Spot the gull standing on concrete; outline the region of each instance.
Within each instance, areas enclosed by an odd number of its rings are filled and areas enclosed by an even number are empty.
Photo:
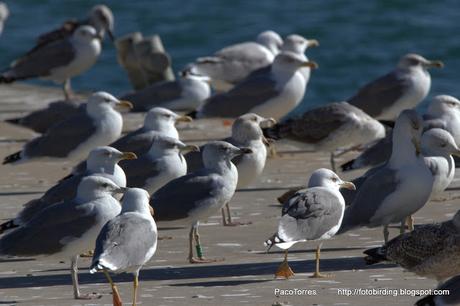
[[[100,38],[94,28],[90,26],[80,26],[70,37],[39,46],[30,51],[20,58],[13,62],[10,68],[1,73],[0,78],[0,83],[11,83],[18,80],[37,78],[49,79],[57,83],[63,83],[64,94],[66,99],[70,99],[71,94],[70,79],[81,74],[93,66],[96,62],[101,52],[101,43]]]
[[[237,185],[238,177],[238,172],[231,160],[237,156],[252,153],[250,149],[236,147],[229,143],[221,141],[214,141],[205,145],[203,152],[203,156],[204,168],[171,181],[153,194],[150,203],[154,210],[157,221],[176,221],[183,225],[191,225],[189,237],[189,254],[188,258],[190,263],[203,263],[216,261],[203,258],[203,252],[198,231],[199,221],[204,220],[220,209],[232,199]],[[197,253],[197,257],[193,257],[193,240],[195,240]]]
[[[123,121],[122,116],[114,109],[132,109],[131,103],[127,101],[121,101],[109,94],[104,92],[97,92],[90,97],[86,106],[86,111],[75,115],[49,129],[45,134],[26,143],[23,150],[8,156],[4,159],[3,164],[14,163],[19,163],[37,160],[48,159],[73,159],[77,160],[87,155],[95,147],[109,144],[121,136]]]
[[[209,84],[210,78],[206,76],[197,75],[190,72],[183,72],[178,80],[155,83],[140,90],[123,96],[122,98],[131,101],[134,106],[133,110],[140,112],[147,111],[154,107],[160,106],[175,111],[184,111],[189,112],[198,109],[211,94],[211,90]]]
[[[186,145],[179,140],[171,137],[158,135],[154,138],[153,143],[149,151],[135,160],[127,161],[123,163],[123,168],[126,174],[128,187],[138,187],[147,190],[151,195],[167,183],[172,180],[187,174],[187,163],[182,154],[183,152],[200,150],[197,146],[191,145]]]
[[[425,205],[431,194],[434,179],[432,173],[425,163],[423,156],[420,151],[420,140],[423,127],[423,120],[414,110],[406,110],[401,113],[396,122],[393,132],[393,149],[391,157],[387,163],[369,175],[359,189],[353,202],[346,210],[340,233],[362,226],[371,227],[383,226],[384,240],[388,242],[388,225],[392,223],[405,222],[406,218],[416,212]]]
[[[451,220],[441,223],[420,225],[411,232],[400,235],[380,247],[366,250],[364,253],[368,255],[365,259],[368,264],[373,264],[384,261],[389,261],[397,263],[405,269],[424,277],[433,278],[440,282],[450,277],[460,274],[460,245],[458,242],[460,238],[460,212],[457,212]]]
[[[284,205],[282,211],[282,216],[278,226],[278,231],[269,239],[264,244],[270,247],[274,245],[285,250],[285,257],[283,262],[278,269],[274,276],[288,278],[294,275],[288,264],[287,257],[288,253],[288,249],[298,242],[323,240],[332,238],[340,227],[344,213],[345,203],[339,189],[344,188],[355,190],[355,187],[353,183],[341,180],[334,172],[328,169],[321,168],[312,173],[310,178],[307,189],[300,190],[293,195]],[[320,251],[322,243],[317,246],[316,253],[316,268],[312,278],[326,277],[320,273]]]
[[[150,196],[145,190],[138,188],[129,188],[125,193],[123,199],[121,213],[113,219],[107,222],[102,229],[97,238],[95,251],[90,269],[90,273],[94,273],[98,271],[103,271],[112,287],[115,301],[122,305],[117,289],[108,272],[113,272],[118,273],[125,272],[134,274],[133,289],[133,305],[136,305],[137,299],[138,280],[139,272],[143,265],[149,261],[156,251],[158,234],[156,224],[150,212],[149,200]]]
[[[28,222],[4,236],[0,240],[0,254],[4,255],[24,257],[50,257],[54,259],[71,259],[71,272],[75,299],[86,299],[94,297],[93,295],[82,295],[79,291],[77,262],[79,255],[93,249],[97,236],[105,223],[118,215],[121,210],[120,204],[112,195],[116,193],[122,193],[125,189],[118,186],[107,178],[96,176],[90,176],[81,181],[75,199],[51,206],[41,212]]]
[[[266,73],[255,74],[250,76],[239,83],[232,89],[228,92],[215,95],[208,99],[202,108],[197,111],[197,118],[208,117],[237,117],[249,112],[255,113],[266,118],[271,117],[277,120],[286,115],[300,103],[304,95],[306,87],[305,78],[299,73],[299,69],[303,67],[318,68],[317,63],[310,61],[306,61],[300,56],[291,52],[282,52],[277,55],[270,70]]]
[[[233,124],[231,137],[222,140],[232,144],[238,147],[243,147],[251,149],[252,153],[241,155],[232,159],[232,163],[237,167],[238,173],[238,180],[237,189],[241,189],[246,187],[260,177],[264,169],[267,156],[266,141],[262,133],[261,127],[269,127],[277,122],[272,118],[264,118],[253,113],[249,113],[239,117]],[[184,155],[187,162],[188,174],[203,168],[202,147],[200,151],[190,152]],[[240,225],[232,221],[229,204],[228,202],[222,210],[223,226],[229,226]]]
[[[124,171],[117,163],[122,160],[131,160],[137,158],[135,154],[131,152],[121,152],[111,147],[98,147],[90,152],[88,159],[88,168],[80,174],[70,176],[62,180],[57,184],[46,191],[42,197],[27,202],[15,218],[0,224],[0,234],[17,227],[29,221],[46,208],[52,205],[73,199],[76,196],[79,185],[84,178],[91,175],[95,175],[105,177],[109,179],[120,187],[126,187],[126,177]]]
[[[385,128],[381,123],[371,117],[361,110],[345,102],[332,103],[312,109],[306,112],[300,117],[296,119],[291,119],[281,122],[270,128],[264,129],[264,135],[269,138],[274,139],[287,139],[297,141],[307,145],[307,150],[316,151],[330,152],[331,156],[330,158],[332,169],[335,170],[335,162],[334,158],[342,153],[335,153],[341,148],[345,152],[381,138],[385,137]]]
[[[212,56],[198,58],[195,62],[188,65],[185,70],[193,73],[210,77],[212,86],[216,90],[220,92],[227,91],[248,76],[253,71],[271,64],[278,53],[283,43],[282,39],[276,32],[270,31],[264,31],[258,35],[255,42],[246,42],[233,45],[221,49]]]
[[[0,2],[0,35],[2,34],[6,20],[8,19],[10,12],[9,14],[9,10],[7,4],[3,2]]]
[[[439,68],[444,67],[441,61],[434,61],[428,60],[421,56],[416,54],[407,54],[400,59],[396,69],[384,76],[379,78],[360,89],[356,95],[346,101],[361,109],[371,116],[379,120],[394,121],[402,110],[414,108],[427,96],[431,86],[431,78],[427,69],[434,67]]]

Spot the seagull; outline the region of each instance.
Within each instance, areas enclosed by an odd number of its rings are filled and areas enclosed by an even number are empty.
[[[133,305],[136,305],[137,299],[138,280],[139,272],[143,265],[149,261],[156,251],[158,234],[156,224],[150,212],[149,200],[150,196],[145,190],[138,188],[128,188],[123,197],[121,213],[117,216],[105,224],[98,236],[96,242],[96,246],[90,269],[90,273],[94,273],[99,271],[103,271],[112,287],[114,295],[114,301],[118,301],[118,305],[122,305],[117,289],[108,272],[113,272],[118,273],[125,272],[134,274],[133,289]]]
[[[283,262],[278,269],[274,276],[288,278],[294,275],[288,264],[287,257],[288,253],[288,249],[298,242],[323,240],[332,238],[340,227],[344,213],[345,203],[339,189],[344,188],[355,190],[354,183],[344,181],[339,178],[336,173],[328,169],[322,168],[313,172],[310,178],[307,189],[298,190],[283,206],[281,219],[278,226],[278,231],[269,239],[264,243],[271,248],[274,245],[285,250],[285,257]],[[316,268],[313,278],[327,277],[320,273],[319,265],[320,261],[320,251],[322,243],[317,246],[316,253]]]
[[[262,133],[261,126],[266,127],[271,126],[277,122],[272,118],[264,118],[258,115],[252,113],[248,113],[239,117],[233,124],[231,137],[226,138],[222,140],[232,144],[238,147],[243,147],[251,149],[252,153],[241,155],[234,158],[231,162],[237,167],[238,173],[238,180],[237,189],[241,189],[246,187],[260,177],[264,169],[267,157],[266,140]],[[203,168],[202,147],[200,151],[196,151],[185,154],[185,158],[187,162],[188,174]],[[222,210],[223,226],[234,226],[239,224],[232,221],[229,204],[228,202]]]
[[[306,145],[308,150],[316,151],[330,152],[330,158],[332,169],[335,170],[335,157],[344,153],[335,153],[341,148],[347,148],[342,151],[346,152],[354,148],[358,148],[372,141],[385,137],[385,128],[381,123],[371,117],[361,110],[345,102],[332,103],[309,110],[296,119],[288,119],[264,130],[264,136],[273,139],[288,139],[296,141]]]
[[[84,25],[88,25],[93,27],[96,31],[99,37],[103,38],[106,32],[111,40],[114,41],[113,28],[114,30],[114,19],[113,14],[110,8],[105,5],[100,4],[94,6],[89,12],[87,18],[79,20],[72,19],[65,21],[63,25],[56,29],[49,32],[43,34],[38,37],[37,42],[37,47],[44,45],[57,40],[64,39],[72,35],[77,28]]]
[[[138,158],[133,152],[121,152],[111,147],[96,147],[91,151],[88,158],[88,167],[85,172],[80,174],[71,176],[62,180],[57,184],[46,191],[44,195],[38,199],[34,199],[25,204],[23,208],[16,217],[4,223],[0,224],[0,234],[17,227],[26,223],[46,208],[52,205],[73,199],[77,193],[78,186],[85,177],[92,175],[102,176],[109,179],[120,187],[126,187],[126,177],[122,168],[117,163],[122,160],[132,160]]]
[[[459,243],[460,235],[460,212],[457,212],[451,220],[441,223],[420,225],[411,232],[400,235],[386,243],[385,245],[377,248],[369,249],[364,252],[367,255],[365,259],[366,263],[370,265],[383,261],[390,261],[398,264],[405,269],[423,277],[433,278],[439,281],[443,281],[450,277],[460,274],[460,258],[458,255],[460,251]]]
[[[10,13],[8,7],[6,3],[2,2],[0,2],[0,35],[2,34],[4,27],[4,25],[9,16]]]
[[[198,58],[195,62],[188,65],[185,70],[196,74],[210,77],[212,86],[216,91],[221,92],[227,91],[239,82],[248,76],[251,72],[268,65],[272,63],[276,55],[278,54],[283,43],[282,39],[276,32],[268,30],[259,34],[255,42],[245,42],[229,46],[217,51],[214,55],[205,57]]]
[[[309,67],[313,69],[318,67],[316,63],[311,61],[306,61],[300,56],[291,52],[281,52],[276,57],[270,70],[266,73],[257,74],[249,77],[238,83],[234,88],[227,92],[215,95],[208,99],[203,106],[198,111],[196,116],[199,118],[208,117],[237,117],[249,112],[255,113],[264,117],[272,117],[277,120],[284,116],[297,106],[301,101],[305,93],[306,83],[304,77],[297,71],[303,67]]]
[[[359,189],[350,207],[347,208],[339,234],[359,226],[374,227],[383,226],[384,240],[388,242],[388,225],[392,223],[401,222],[424,206],[431,194],[434,179],[432,173],[425,163],[424,157],[420,152],[420,141],[423,125],[422,118],[413,110],[404,110],[397,119],[393,133],[393,152],[388,162],[371,173]]]
[[[127,185],[130,187],[138,187],[147,190],[151,195],[167,183],[172,180],[187,174],[187,164],[182,153],[183,152],[200,150],[197,146],[191,145],[186,145],[179,140],[171,137],[158,135],[154,138],[153,143],[149,151],[136,160],[126,160],[122,165],[127,177]]]
[[[133,111],[144,112],[156,106],[161,106],[174,111],[185,111],[189,112],[197,109],[202,105],[204,101],[210,97],[211,91],[209,84],[210,78],[206,76],[197,75],[190,72],[183,72],[178,80],[161,82],[153,84],[141,90],[123,96],[122,98],[131,101],[134,106]]]
[[[354,96],[347,100],[351,104],[361,109],[368,114],[376,119],[388,121],[394,121],[402,110],[413,108],[419,104],[427,95],[430,89],[431,83],[430,75],[427,69],[434,67],[439,68],[443,68],[443,62],[436,60],[428,60],[417,54],[410,53],[401,58],[396,68],[391,72],[362,87]]]
[[[301,56],[304,61],[308,61],[307,55],[305,57],[305,52],[308,48],[320,46],[318,40],[314,39],[307,39],[297,34],[291,34],[286,37],[281,48],[281,51],[289,51],[297,54]],[[299,71],[305,79],[307,85],[310,77],[311,68],[307,67],[303,67]]]
[[[425,297],[419,300],[415,304],[415,306],[454,306],[460,304],[460,292],[458,289],[460,286],[460,275],[451,278],[445,282],[439,285],[436,289],[438,293],[443,292],[445,294],[432,294]]]
[[[214,141],[205,145],[203,152],[203,156],[204,168],[171,181],[154,193],[151,198],[150,203],[154,210],[157,221],[176,221],[183,225],[191,225],[189,237],[189,255],[188,259],[190,263],[203,263],[217,261],[204,258],[198,231],[199,221],[207,218],[220,209],[232,199],[237,185],[238,177],[238,172],[231,160],[240,155],[253,153],[249,148],[238,148],[229,143],[221,141]],[[196,245],[197,257],[193,257],[193,241],[195,239]]]
[[[442,128],[449,132],[453,137],[458,146],[460,146],[460,101],[454,97],[447,95],[439,95],[434,97],[430,103],[426,112],[423,116],[424,122],[424,131],[433,128]],[[387,133],[385,138],[368,146],[358,157],[342,165],[341,164],[342,171],[348,171],[381,164],[388,160],[391,154],[392,146],[391,133]]]
[[[113,109],[132,109],[132,104],[127,101],[121,101],[106,92],[96,92],[88,100],[85,113],[79,113],[56,125],[51,128],[43,135],[30,141],[24,146],[23,150],[8,156],[4,159],[3,164],[15,163],[14,164],[37,160],[50,159],[79,159],[88,154],[90,150],[98,146],[107,145],[115,140],[121,135],[123,122],[122,115]]]
[[[12,63],[11,67],[0,74],[0,83],[11,83],[18,80],[37,78],[49,79],[57,83],[63,83],[64,94],[66,100],[70,99],[71,94],[70,81],[71,78],[81,74],[93,66],[96,62],[101,52],[101,46],[100,37],[93,27],[85,25],[77,28],[72,35],[64,39],[59,39],[43,45],[39,45]]]
[[[91,176],[83,179],[78,188],[76,197],[69,201],[48,207],[26,223],[4,236],[0,240],[0,254],[6,256],[33,257],[49,257],[53,259],[71,259],[71,274],[75,299],[89,299],[95,296],[81,294],[79,288],[77,263],[79,255],[93,249],[98,234],[106,222],[117,216],[121,210],[120,204],[112,195],[116,193],[122,193],[125,189],[118,186],[107,178],[96,176]]]

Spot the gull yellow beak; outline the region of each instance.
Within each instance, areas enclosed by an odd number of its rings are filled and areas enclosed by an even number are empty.
[[[318,40],[314,39],[310,39],[312,40],[308,40],[307,45],[307,47],[311,48],[312,47],[318,47],[320,45]]]
[[[421,145],[419,140],[414,137],[411,140],[415,148],[416,152],[417,157],[419,154],[420,156],[421,150]]]
[[[116,108],[124,110],[126,109],[129,110],[133,109],[133,104],[131,102],[124,100],[120,100],[118,104],[117,103]]]
[[[435,61],[428,61],[426,64],[427,67],[442,68],[444,67],[444,63],[442,61],[438,60],[433,60]]]
[[[459,150],[458,148],[454,150],[451,154],[455,156],[460,157],[460,148]]]
[[[310,67],[311,69],[315,69],[319,68],[319,66],[316,62],[312,61],[306,61],[301,64],[301,67]]]
[[[277,122],[274,118],[266,118],[260,122],[260,127],[262,128],[266,128],[274,126]]]
[[[356,186],[351,182],[347,181],[343,181],[340,185],[341,188],[352,190],[356,190]]]
[[[180,116],[176,118],[176,122],[191,122],[194,120],[189,116]]]
[[[136,154],[133,152],[123,152],[123,154],[121,156],[121,160],[133,160],[138,158]]]
[[[199,152],[200,150],[198,146],[194,145],[187,145],[183,147],[178,150],[182,153],[193,152]]]

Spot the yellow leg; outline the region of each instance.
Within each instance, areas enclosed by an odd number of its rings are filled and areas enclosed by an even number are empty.
[[[384,241],[385,245],[387,243],[389,238],[389,234],[388,225],[384,225],[383,229]]]
[[[288,250],[285,250],[285,256],[283,261],[275,273],[275,278],[279,278],[278,277],[287,279],[295,275],[288,263],[287,256],[288,258]]]
[[[413,231],[414,229],[414,219],[412,215],[411,215],[407,217],[406,222],[408,226],[409,231]]]
[[[138,275],[137,272],[134,276],[133,285],[133,304],[131,305],[136,306],[137,300],[137,292],[139,284],[138,281]]]
[[[111,278],[108,272],[104,269],[103,272],[110,284],[112,289],[113,299],[113,305],[116,306],[122,306],[122,301],[117,287]]]
[[[320,255],[321,245],[320,243],[317,247],[315,254],[316,256],[315,271],[311,278],[324,278],[333,277],[333,275],[331,274],[321,274],[320,271]]]

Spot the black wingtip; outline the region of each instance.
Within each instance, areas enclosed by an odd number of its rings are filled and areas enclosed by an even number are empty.
[[[0,234],[2,234],[7,231],[11,229],[17,228],[20,225],[18,225],[13,221],[15,220],[11,220],[4,223],[0,224]]]
[[[364,259],[367,265],[371,265],[382,262],[387,260],[384,254],[384,249],[381,247],[376,247],[378,248],[374,248],[366,250],[363,253],[367,255]]]
[[[396,121],[388,120],[379,120],[379,122],[385,126],[390,128],[394,128],[395,122]]]
[[[6,119],[5,122],[7,122],[11,124],[20,125],[21,125],[21,119],[23,118],[12,118],[10,119]]]
[[[1,74],[0,77],[0,83],[6,83],[6,84],[14,82],[17,79],[10,77],[6,76],[5,74]]]
[[[186,114],[186,115],[191,117],[193,119],[197,119],[197,116],[198,112],[199,111],[196,110],[192,111]]]
[[[436,306],[434,299],[435,296],[431,295],[430,295],[418,300],[414,305],[417,306]]]
[[[4,158],[2,165],[3,163],[3,165],[11,163],[13,163],[20,160],[21,158],[21,152],[23,151],[19,151],[17,152],[12,154]]]
[[[346,172],[349,171],[354,170],[354,165],[355,159],[353,159],[341,165],[340,167],[342,171],[342,172]]]

